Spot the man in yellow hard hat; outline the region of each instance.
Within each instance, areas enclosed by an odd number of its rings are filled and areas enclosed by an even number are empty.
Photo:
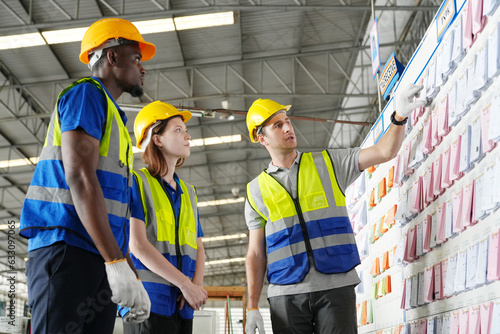
[[[128,253],[128,237],[133,164],[132,142],[125,124],[128,119],[115,102],[125,91],[135,97],[142,95],[145,71],[140,62],[153,58],[156,50],[154,45],[145,41],[135,26],[131,22],[121,19],[110,18],[97,21],[86,31],[81,44],[80,60],[89,66],[93,76],[76,81],[60,93],[49,126],[45,144],[28,190],[21,214],[20,235],[29,238],[29,253],[26,268],[29,304],[32,314],[32,333],[113,333],[117,303],[132,309],[127,320],[141,322],[150,315],[150,300],[131,263]]]
[[[296,334],[357,333],[355,287],[360,281],[355,268],[361,262],[345,204],[345,190],[365,168],[388,161],[396,156],[403,140],[406,120],[413,109],[423,105],[424,101],[412,102],[423,86],[412,85],[397,97],[397,108],[391,118],[393,124],[377,144],[369,148],[327,149],[321,152],[303,153],[296,150],[297,140],[287,112],[291,105],[282,105],[269,99],[257,99],[247,113],[247,125],[251,141],[261,143],[268,151],[272,160],[267,169],[247,185],[247,200],[245,206],[245,217],[249,232],[249,245],[246,264],[248,288],[247,334],[264,333],[264,323],[258,307],[266,270],[269,283],[268,297],[274,334]]]

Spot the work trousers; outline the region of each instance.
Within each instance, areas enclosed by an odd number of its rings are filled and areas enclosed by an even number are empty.
[[[105,270],[104,259],[98,254],[92,253],[82,249],[60,242],[29,252],[26,268],[28,291],[28,301],[32,315],[32,333],[57,334],[87,333],[92,334],[111,334],[114,328],[117,306],[111,300],[111,292]]]
[[[357,333],[356,306],[356,297],[353,285],[329,290],[301,294],[272,297],[268,298],[270,305],[270,309],[273,332],[275,334],[348,334]]]
[[[163,316],[155,313],[151,313],[149,318],[141,323],[123,323],[124,330],[124,334],[191,334],[193,326],[193,319],[184,319],[177,313],[172,316]]]

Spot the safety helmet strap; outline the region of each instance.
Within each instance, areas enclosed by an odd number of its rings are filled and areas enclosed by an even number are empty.
[[[150,142],[152,137],[152,133],[154,128],[160,125],[163,120],[161,120],[156,122],[150,126],[147,132],[147,135],[143,140],[141,144],[141,147],[144,151]]]
[[[91,71],[96,62],[102,57],[102,54],[105,49],[121,45],[139,45],[139,43],[135,41],[128,40],[123,38],[112,38],[107,40],[103,43],[97,47],[89,51],[89,60],[88,67]]]

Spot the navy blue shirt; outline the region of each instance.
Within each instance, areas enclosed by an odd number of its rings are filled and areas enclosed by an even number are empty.
[[[180,185],[178,175],[174,172],[174,179],[177,185],[175,190],[169,183],[162,179],[163,188],[167,191],[167,194],[173,204],[173,206],[176,216],[179,217],[180,213],[181,200],[181,196],[183,192]],[[145,218],[139,187],[136,178],[134,177],[132,192],[131,205],[131,217],[138,219],[144,222]],[[202,237],[204,236],[199,219],[199,211],[197,212],[198,218],[198,233],[197,237]]]
[[[58,106],[61,128],[61,133],[74,130],[81,128],[88,134],[96,139],[100,140],[104,131],[106,123],[106,110],[102,107],[106,105],[105,97],[97,87],[89,83],[82,83],[72,88],[62,97],[58,100]],[[113,100],[125,125],[127,122],[127,118],[125,114]],[[94,77],[91,78],[99,82],[110,98],[110,93],[98,78]]]

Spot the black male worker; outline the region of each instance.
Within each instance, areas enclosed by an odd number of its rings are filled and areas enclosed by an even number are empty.
[[[272,160],[267,169],[247,185],[247,199],[245,209],[246,222],[249,229],[249,245],[246,262],[248,290],[247,334],[254,334],[256,328],[263,334],[264,328],[258,305],[263,286],[266,269],[269,283],[268,294],[273,334],[325,334],[337,333],[342,334],[357,333],[355,287],[360,281],[355,268],[360,262],[357,248],[345,205],[345,190],[360,174],[365,168],[391,160],[397,155],[404,137],[406,119],[412,110],[423,105],[424,101],[413,102],[422,86],[411,85],[396,98],[397,107],[391,118],[392,124],[378,143],[368,148],[328,149],[321,152],[305,153],[297,151],[297,140],[287,112],[291,108],[268,99],[257,99],[247,113],[247,125],[252,142],[258,142],[268,150]]]
[[[143,321],[150,315],[150,300],[131,263],[128,253],[128,238],[133,161],[132,144],[126,125],[127,118],[115,101],[125,92],[137,97],[142,96],[145,71],[141,63],[152,58],[157,50],[153,44],[146,42],[133,24],[123,19],[107,18],[96,22],[88,28],[81,42],[80,60],[90,68],[92,76],[75,82],[60,93],[50,123],[45,143],[23,206],[21,217],[20,234],[29,239],[29,252],[26,270],[28,289],[28,301],[32,314],[32,333],[112,333],[116,317],[117,303],[131,308],[130,321]]]

